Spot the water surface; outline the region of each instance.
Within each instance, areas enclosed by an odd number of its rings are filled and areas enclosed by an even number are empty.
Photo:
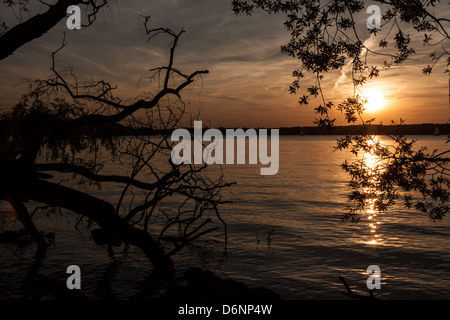
[[[348,154],[333,151],[336,137],[330,136],[299,137],[280,137],[280,169],[276,176],[260,176],[260,165],[223,166],[227,181],[236,181],[237,185],[232,188],[234,203],[223,207],[221,213],[228,226],[228,248],[225,253],[222,238],[210,238],[197,241],[174,257],[181,273],[186,267],[195,266],[212,270],[222,277],[240,280],[253,287],[264,286],[274,290],[286,299],[342,299],[344,288],[337,277],[342,275],[358,293],[366,293],[366,268],[371,265],[378,265],[382,272],[382,289],[375,292],[376,296],[383,299],[450,299],[450,224],[448,220],[434,223],[426,216],[399,206],[384,214],[367,211],[358,225],[340,219],[345,210],[348,177],[339,167]],[[66,267],[71,264],[80,265],[82,272],[82,287],[87,294],[100,299],[120,298],[127,299],[138,293],[151,270],[151,265],[136,247],[125,252],[119,249],[114,257],[109,257],[106,248],[95,245],[85,225],[76,230],[73,226],[74,214],[64,216],[40,217],[36,220],[40,228],[56,233],[56,239],[38,269],[39,273],[64,279]],[[11,297],[20,297],[22,293],[20,287],[32,276],[34,247],[18,248],[14,245],[0,244],[0,288]],[[445,137],[418,136],[419,142],[431,148],[445,148]],[[95,192],[107,200],[116,201],[119,188]]]

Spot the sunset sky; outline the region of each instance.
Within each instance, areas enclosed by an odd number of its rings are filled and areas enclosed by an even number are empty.
[[[46,35],[22,47],[11,56],[0,62],[0,109],[7,109],[16,102],[27,86],[19,83],[24,79],[44,78],[50,76],[51,51],[57,49],[62,40],[62,32],[67,31],[68,46],[58,55],[60,69],[67,63],[72,65],[79,80],[102,79],[118,86],[117,93],[124,99],[134,97],[151,88],[145,77],[149,75],[148,69],[166,64],[170,39],[162,37],[147,43],[140,15],[151,15],[151,27],[169,27],[176,31],[183,28],[187,31],[181,39],[176,56],[175,67],[187,73],[207,69],[211,72],[185,91],[183,97],[190,111],[200,110],[200,120],[210,121],[212,127],[265,127],[310,126],[314,120],[313,104],[301,108],[298,103],[298,96],[289,94],[288,88],[292,81],[291,72],[299,65],[296,60],[280,53],[280,45],[289,41],[289,35],[283,27],[284,16],[258,12],[251,16],[235,16],[231,10],[231,0],[162,0],[148,1],[113,1],[110,8],[102,11],[95,23],[86,30],[70,31],[66,29],[66,20],[62,21]],[[370,82],[362,91],[382,101],[382,107],[368,114],[367,118],[374,118],[385,123],[403,118],[410,124],[430,122],[435,123],[448,123],[450,116],[448,75],[444,74],[447,65],[444,60],[436,66],[433,74],[429,76],[422,75],[422,68],[430,63],[429,54],[432,50],[423,48],[419,42],[417,53],[410,61],[381,73],[381,77]],[[326,97],[337,102],[353,94],[348,67],[341,71],[327,75],[324,81]],[[360,18],[362,34],[368,47],[380,41],[371,39],[365,28],[365,15]],[[11,14],[2,3],[0,17],[12,25]],[[341,115],[335,113],[337,124],[343,124]]]

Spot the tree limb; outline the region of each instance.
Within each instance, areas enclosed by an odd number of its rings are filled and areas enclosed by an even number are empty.
[[[25,22],[19,24],[9,30],[0,37],[0,61],[12,54],[13,52],[27,43],[35,39],[40,37],[51,29],[62,19],[66,16],[67,7],[71,5],[76,5],[82,2],[81,0],[59,0],[56,4],[49,6],[49,10],[42,14],[37,14]]]

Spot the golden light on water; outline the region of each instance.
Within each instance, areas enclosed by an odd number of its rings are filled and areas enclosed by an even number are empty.
[[[369,245],[376,246],[374,245],[379,245],[382,241],[381,237],[378,231],[380,225],[380,221],[377,221],[377,217],[378,217],[377,213],[374,209],[374,200],[372,200],[371,199],[369,208],[366,211],[368,222],[369,220],[368,229],[369,234],[367,237],[370,239],[368,240],[363,241],[364,244]]]
[[[379,227],[381,223],[378,219],[378,213],[375,209],[375,199],[369,199],[365,213],[369,222],[368,226],[368,230],[369,234],[368,236],[369,240],[363,241],[364,244],[373,246],[378,245],[383,241],[379,232]],[[378,142],[377,138],[373,137],[371,140],[367,141],[368,146],[372,149],[364,154],[364,163],[371,171],[370,173],[375,176],[375,174],[378,169],[379,161],[380,160],[376,153],[374,148]],[[368,193],[372,193],[377,191],[373,187],[365,188],[364,192]],[[374,176],[371,180],[375,186],[376,180]]]

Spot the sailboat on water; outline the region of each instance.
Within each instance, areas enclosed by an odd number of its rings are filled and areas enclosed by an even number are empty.
[[[439,136],[440,134],[438,127],[436,127],[434,132],[434,136]]]

